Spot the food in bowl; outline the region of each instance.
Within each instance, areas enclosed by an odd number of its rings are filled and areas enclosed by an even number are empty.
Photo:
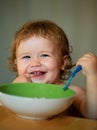
[[[2,104],[3,105],[20,117],[30,119],[46,119],[53,116],[58,114],[62,112],[68,108],[72,103],[75,95],[75,92],[69,88],[64,91],[61,86],[52,84],[33,83],[32,83],[14,83],[10,84],[2,85],[0,88],[0,100]]]

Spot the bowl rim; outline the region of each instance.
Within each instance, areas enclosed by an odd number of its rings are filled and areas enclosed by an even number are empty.
[[[66,91],[66,90],[70,90],[72,92],[72,95],[66,96],[66,97],[58,97],[58,98],[46,98],[46,97],[27,97],[28,96],[14,95],[14,94],[10,94],[5,92],[3,92],[0,90],[0,94],[9,95],[9,96],[19,97],[19,98],[43,99],[44,98],[44,99],[63,99],[63,98],[67,99],[67,98],[71,98],[74,97],[76,93],[75,93],[75,91],[70,88],[68,88],[65,90]],[[23,85],[23,84],[27,84],[27,85],[29,84],[32,85],[32,83],[30,82],[25,83],[23,82],[23,83],[9,83],[9,84],[3,84],[3,85],[0,85],[0,88],[5,86],[6,87],[6,86],[9,86],[12,85],[12,86],[16,84],[16,85],[21,85],[21,84]],[[60,87],[62,88],[62,86],[59,85],[56,85],[56,84],[46,84],[46,83],[33,83],[33,84],[37,84],[37,85],[40,84],[40,85],[46,85],[48,86],[51,85],[51,86]],[[64,91],[64,90],[63,91]]]

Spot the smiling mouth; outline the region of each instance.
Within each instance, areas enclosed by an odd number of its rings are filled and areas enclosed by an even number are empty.
[[[37,77],[42,76],[47,72],[39,71],[35,71],[30,73],[31,75],[31,77]]]

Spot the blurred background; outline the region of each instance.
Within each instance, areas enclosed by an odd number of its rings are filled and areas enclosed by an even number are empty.
[[[66,33],[69,40],[70,44],[73,48],[73,50],[72,57],[74,62],[76,62],[78,58],[85,54],[86,53],[91,52],[96,54],[97,56],[97,0],[0,0],[0,85],[12,82],[12,80],[16,77],[16,73],[10,71],[8,67],[8,58],[10,54],[10,53],[9,49],[14,37],[15,32],[26,22],[33,20],[47,19],[51,20],[60,26],[65,32]],[[79,85],[83,87],[85,87],[85,78],[81,72],[80,71],[73,81],[74,84]]]

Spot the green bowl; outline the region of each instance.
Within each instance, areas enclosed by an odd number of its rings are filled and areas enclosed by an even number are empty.
[[[69,88],[64,91],[62,88],[62,86],[60,86],[52,84],[33,83],[12,83],[14,84],[10,84],[2,85],[0,88],[0,97],[1,103],[9,109],[14,112],[19,116],[25,118],[37,119],[41,119],[48,118],[61,112],[66,109],[72,104],[75,94],[75,92]]]

